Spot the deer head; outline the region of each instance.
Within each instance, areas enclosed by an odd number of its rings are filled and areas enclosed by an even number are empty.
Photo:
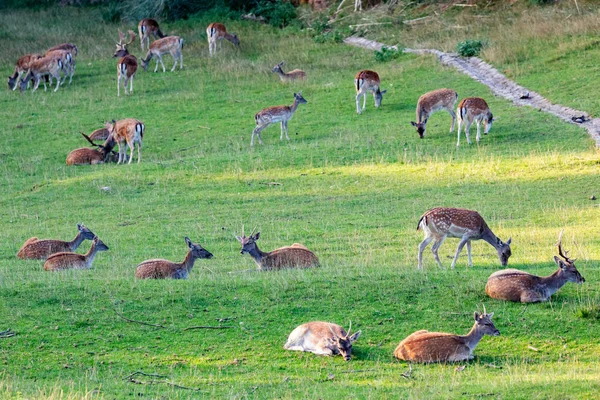
[[[191,240],[187,237],[185,237],[186,244],[187,244],[192,254],[195,258],[208,259],[213,258],[213,254],[212,254],[201,246],[199,244],[191,242]]]
[[[129,36],[129,40],[130,41],[126,42],[126,37],[124,33],[119,30],[119,37],[120,39],[118,43],[116,43],[116,50],[113,56],[114,57],[123,57],[130,54],[126,48],[126,46],[133,42],[136,36],[136,34],[131,30],[128,31]]]
[[[375,94],[375,107],[378,108],[381,104],[381,103],[383,96],[387,91],[387,90],[380,91],[379,88],[378,90]]]
[[[252,232],[247,238],[242,231],[242,236],[236,236],[236,239],[241,243],[242,247],[240,254],[244,254],[249,253],[257,249],[256,241],[260,238],[260,232],[254,233],[254,228]]]
[[[558,243],[557,244],[559,255],[562,259],[554,255],[554,260],[559,267],[562,275],[569,281],[574,283],[581,284],[585,282],[585,280],[576,268],[574,263],[577,259],[570,259],[567,252],[562,250],[562,237],[563,231],[561,231],[559,235]]]
[[[491,319],[493,317],[494,313],[487,314],[484,305],[484,311],[482,315],[477,312],[474,313],[474,318],[477,325],[477,329],[485,335],[495,336],[499,336],[500,334],[499,330],[495,327]]]
[[[285,63],[282,61],[274,67],[273,66],[272,72],[275,73],[282,73],[283,75],[283,71],[281,67]]]
[[[98,251],[105,251],[109,250],[109,247],[104,244],[99,238],[98,236],[95,236],[93,240],[93,242],[95,246],[95,250]]]
[[[93,240],[96,236],[94,233],[82,224],[77,224],[78,231],[83,235],[84,239],[91,240]]]
[[[492,113],[490,112],[488,112],[488,114],[486,118],[484,118],[484,133],[486,136],[489,132],[492,126],[493,121],[495,120]]]
[[[240,45],[240,41],[236,34],[231,34],[231,40],[230,40],[232,44],[233,44],[237,47],[241,46]]]
[[[349,361],[351,359],[352,347],[352,343],[358,339],[361,334],[360,330],[354,334],[350,336],[351,328],[351,321],[349,328],[345,336],[343,337],[338,336],[331,327],[329,324],[329,328],[333,336],[334,344],[339,352],[339,354],[343,356],[345,361]]]
[[[426,119],[419,123],[417,123],[413,121],[411,121],[412,126],[415,127],[415,128],[421,139],[424,138],[426,129],[426,125],[428,118],[426,118]]]
[[[502,266],[507,266],[508,260],[511,255],[512,255],[510,245],[512,241],[512,237],[506,242],[502,242],[498,237],[497,239],[497,243],[495,247],[496,247],[498,255],[500,261]]]
[[[301,90],[299,93],[294,93],[294,97],[296,102],[300,104],[305,103],[307,103],[307,100],[303,98]]]

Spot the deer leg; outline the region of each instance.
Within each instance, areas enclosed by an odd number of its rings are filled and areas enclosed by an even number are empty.
[[[458,128],[457,143],[457,147],[459,147],[460,143],[460,138],[462,126],[462,120],[459,116],[458,121]]]
[[[122,159],[122,151],[121,144],[122,143],[118,142],[118,157],[117,164],[120,164]]]
[[[363,103],[362,110],[363,112],[366,108],[366,97],[367,93],[366,90],[363,94]]]
[[[174,60],[174,64],[171,70],[172,73],[176,68],[178,60],[178,55],[176,51],[175,53],[171,53],[172,56]]]
[[[286,137],[288,141],[290,140],[289,136],[288,121],[285,121],[285,129]]]
[[[181,50],[179,51],[180,69],[181,70],[183,66],[183,58]]]
[[[476,123],[477,127],[477,131],[476,142],[479,143],[481,135],[480,132],[481,120],[477,120]]]
[[[158,69],[159,64],[159,60],[157,56],[156,60],[156,64],[154,72],[156,73]]]
[[[471,240],[470,240],[466,243],[468,258],[468,263],[469,267],[471,267],[473,266],[471,254]]]
[[[454,269],[458,258],[461,251],[464,246],[469,240],[468,238],[464,237],[463,237],[460,242],[457,249],[455,256],[451,265],[451,268]]]
[[[423,268],[422,264],[422,260],[423,252],[425,249],[433,239],[433,238],[434,237],[431,236],[427,237],[421,242],[419,246],[418,257],[418,269],[422,269]]]
[[[456,118],[456,114],[455,113],[452,109],[447,109],[448,113],[450,114],[452,118],[452,122],[450,130],[450,132],[453,132],[454,130]]]
[[[35,78],[35,83],[33,87],[32,93],[36,91],[38,87],[40,82],[40,78],[38,77]],[[45,82],[44,83],[45,85]]]
[[[260,132],[266,127],[263,125],[257,125],[255,129],[253,131],[251,139],[251,146],[254,146],[254,138],[257,134],[259,141],[260,142],[258,143],[263,144],[262,140],[260,136]]]
[[[120,97],[120,92],[121,80],[122,78],[120,74],[118,77],[117,87],[118,89],[118,97]]]
[[[281,121],[280,125],[281,131],[280,136],[280,140],[283,140],[284,130],[284,126],[285,122],[283,121]]]
[[[438,263],[439,267],[443,269],[443,266],[439,257],[438,252],[439,247],[441,246],[445,239],[445,236],[441,238],[436,240],[433,245],[432,248],[432,252],[437,263]]]
[[[362,92],[359,92],[356,96],[356,109],[358,114],[361,114],[360,103],[360,97],[362,96]]]
[[[137,144],[138,162],[137,160],[138,164],[141,162],[141,150],[142,142],[140,141],[138,141]]]
[[[129,160],[128,164],[131,164],[133,158],[133,154],[135,145],[135,142],[129,143],[128,141],[128,145],[130,148],[130,153]],[[139,150],[139,147],[138,148]]]
[[[162,55],[158,57],[158,61],[159,60],[163,70],[163,73],[166,72],[166,68],[165,67],[162,59]]]
[[[465,126],[465,134],[467,142],[471,145],[472,143],[470,139],[470,127],[472,123],[472,120],[471,122],[467,120]]]
[[[132,94],[133,90],[133,82],[134,76],[133,74],[130,78],[130,94]]]

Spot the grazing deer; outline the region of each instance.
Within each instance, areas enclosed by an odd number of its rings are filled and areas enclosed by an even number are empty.
[[[31,238],[26,241],[18,252],[16,257],[23,259],[45,259],[52,254],[60,252],[72,252],[76,250],[84,240],[91,240],[95,237],[94,233],[82,224],[77,224],[78,233],[74,239],[68,242],[66,241],[47,239],[38,239],[36,236]]]
[[[386,90],[380,91],[380,80],[379,76],[376,72],[368,70],[363,70],[358,72],[354,81],[357,93],[356,98],[356,105],[357,113],[361,115],[360,102],[360,98],[363,97],[363,104],[362,111],[366,110],[366,96],[368,92],[373,93],[376,109],[381,105],[382,98]]]
[[[35,81],[32,92],[36,91],[39,85],[41,78],[48,76],[57,79],[57,84],[54,92],[56,92],[60,85],[60,73],[63,68],[63,64],[61,60],[57,58],[47,57],[43,57],[32,62],[25,77],[20,80],[20,91],[23,92],[26,90],[28,82],[32,79]],[[44,80],[44,89],[46,92],[46,84]]]
[[[259,143],[263,144],[260,132],[273,123],[281,122],[281,133],[280,140],[283,140],[284,129],[285,131],[285,135],[288,141],[289,140],[288,129],[288,122],[294,114],[299,104],[308,102],[302,97],[302,92],[294,93],[294,103],[290,106],[275,106],[266,108],[257,113],[255,116],[256,127],[253,131],[251,139],[251,146],[254,146],[254,140],[255,136],[258,136]]]
[[[252,232],[248,238],[242,234],[242,237],[236,236],[236,239],[241,243],[242,247],[240,254],[249,254],[254,260],[257,265],[259,270],[279,270],[285,268],[302,268],[317,267],[320,265],[318,259],[315,254],[302,245],[297,243],[290,246],[283,247],[269,252],[264,252],[259,249],[256,243],[260,236],[260,232],[257,232],[254,236]]]
[[[157,21],[149,18],[145,18],[140,21],[138,25],[138,31],[140,39],[140,43],[142,51],[144,50],[144,42],[146,42],[148,49],[150,46],[150,35],[152,35],[156,41],[157,38],[163,38],[164,36],[160,29]]]
[[[71,269],[91,269],[93,261],[97,252],[110,250],[96,235],[93,240],[92,245],[86,254],[79,254],[71,252],[61,252],[50,255],[44,264],[44,269],[48,271],[53,271]]]
[[[48,52],[56,50],[65,50],[69,52],[74,56],[78,56],[78,47],[75,45],[71,43],[65,43],[58,45],[51,48],[46,51]]]
[[[117,83],[118,91],[118,96],[120,96],[120,91],[121,81],[123,81],[123,86],[125,90],[125,94],[128,95],[127,88],[127,84],[130,83],[130,93],[133,93],[133,80],[138,67],[137,58],[129,53],[126,47],[135,40],[135,33],[129,29],[129,41],[125,42],[126,39],[124,34],[119,30],[119,35],[120,39],[119,43],[116,43],[116,51],[112,57],[121,57],[117,64],[117,69],[118,79]]]
[[[183,63],[182,51],[183,45],[183,39],[178,36],[168,36],[153,42],[150,46],[145,59],[141,59],[141,64],[146,72],[149,63],[153,56],[156,57],[156,66],[154,72],[157,72],[159,63],[160,62],[164,73],[166,70],[162,58],[162,54],[170,53],[174,60],[174,64],[171,70],[172,73],[175,69],[179,59],[180,70],[182,69]]]
[[[181,263],[177,263],[162,259],[152,259],[144,261],[137,266],[136,273],[136,278],[141,279],[164,279],[168,278],[177,279],[187,279],[187,278],[193,267],[196,259],[209,259],[214,258],[212,254],[197,243],[192,243],[188,237],[185,237],[185,241],[189,249],[185,258]]]
[[[126,151],[128,146],[130,149],[129,162],[127,163],[131,164],[133,157],[134,146],[137,144],[138,164],[141,162],[141,152],[142,142],[145,131],[145,125],[139,120],[132,118],[128,118],[123,120],[108,122],[106,123],[106,127],[112,135],[119,148],[119,157],[117,163],[118,164],[126,161]]]
[[[209,52],[211,57],[216,53],[216,49],[217,41],[219,42],[219,49],[223,48],[222,47],[222,40],[225,39],[231,42],[235,47],[239,47],[240,43],[239,39],[235,34],[231,34],[227,32],[225,25],[218,23],[211,23],[206,29],[209,46]]]
[[[450,132],[453,132],[456,119],[456,115],[454,109],[458,96],[456,91],[449,89],[439,89],[423,94],[418,100],[416,111],[416,116],[417,122],[411,121],[412,126],[414,126],[421,139],[424,138],[426,131],[426,125],[429,117],[438,110],[446,110],[452,118],[452,122]]]
[[[361,330],[350,336],[351,327],[351,323],[347,333],[341,326],[333,323],[323,322],[316,321],[303,324],[294,329],[290,334],[284,346],[285,350],[311,352],[318,355],[342,355],[347,362],[351,359],[352,347],[352,343],[356,341],[361,334]]]
[[[422,270],[422,255],[424,250],[433,239],[435,241],[432,247],[432,252],[440,268],[444,268],[443,267],[438,255],[438,250],[446,237],[461,238],[456,253],[450,268],[454,268],[460,253],[465,244],[467,245],[468,263],[472,268],[471,249],[471,241],[483,239],[496,249],[502,266],[506,266],[511,253],[510,245],[512,240],[511,238],[505,243],[500,240],[490,229],[478,212],[469,210],[454,208],[440,208],[442,207],[429,210],[422,216],[418,223],[417,230],[422,229],[425,234],[425,239],[419,244],[418,263],[418,268]]]
[[[285,82],[297,80],[306,80],[306,73],[299,69],[295,69],[287,73],[284,72],[281,67],[285,63],[282,61],[273,68],[272,72],[278,74],[282,82]]]
[[[473,351],[484,335],[496,336],[501,335],[499,331],[494,325],[491,319],[494,313],[487,314],[484,307],[484,312],[482,316],[477,312],[474,313],[475,322],[470,332],[465,336],[460,335],[422,330],[417,331],[402,340],[394,351],[394,356],[398,359],[413,362],[423,363],[444,362],[457,362],[470,360],[474,358]]]
[[[21,79],[22,75],[28,71],[32,62],[41,58],[42,58],[42,55],[33,53],[34,54],[28,54],[21,57],[17,61],[13,75],[8,77],[8,85],[10,90],[16,90],[17,86],[17,82]]]
[[[95,144],[90,137],[80,132],[95,148],[82,148],[76,149],[69,153],[66,159],[66,165],[84,165],[104,163],[110,161],[118,161],[113,157],[117,154],[112,151],[116,143],[110,135],[106,140],[103,145]]]
[[[514,269],[507,269],[495,272],[488,279],[486,286],[486,292],[491,298],[516,302],[529,303],[546,301],[557,291],[568,282],[573,282],[581,285],[585,280],[574,265],[575,259],[571,259],[567,256],[567,252],[563,251],[561,242],[562,236],[562,231],[559,236],[558,245],[558,251],[561,258],[555,256],[554,260],[558,266],[558,270],[552,275],[545,277],[541,277],[530,274],[526,272]]]
[[[62,67],[61,70],[64,74],[61,83],[63,86],[65,82],[68,75],[70,75],[70,79],[69,84],[71,84],[74,71],[73,56],[69,51],[63,50],[54,50],[48,51],[43,56],[58,59],[60,59],[62,63]],[[52,77],[50,77],[50,85],[52,85]]]
[[[472,144],[470,140],[470,128],[473,122],[476,122],[477,126],[477,133],[476,140],[478,144],[480,140],[480,127],[482,120],[484,125],[484,134],[487,135],[492,127],[492,123],[494,120],[493,115],[484,99],[475,97],[463,99],[459,104],[457,109],[458,121],[458,133],[457,148],[460,143],[461,128],[464,123],[465,129],[465,133],[468,144]]]

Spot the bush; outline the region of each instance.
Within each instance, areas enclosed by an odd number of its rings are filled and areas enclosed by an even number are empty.
[[[479,40],[466,40],[457,44],[457,52],[460,56],[465,57],[473,57],[479,55],[483,47],[483,42]]]
[[[380,51],[376,51],[374,52],[375,60],[378,62],[386,62],[390,61],[399,57],[401,53],[400,51],[390,47],[383,46]]]
[[[281,0],[261,0],[253,10],[255,15],[264,17],[269,24],[278,27],[282,28],[288,25],[293,20],[296,18],[296,8],[289,2]]]

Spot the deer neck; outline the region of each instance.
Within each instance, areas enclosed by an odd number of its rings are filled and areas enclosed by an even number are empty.
[[[481,236],[481,239],[487,242],[494,247],[494,248],[499,249],[500,245],[500,242],[497,236],[486,226],[484,229],[484,231]]]
[[[562,272],[560,268],[549,276],[541,278],[541,285],[544,286],[547,295],[550,296],[560,289],[561,287],[565,285],[568,281]]]
[[[477,323],[476,322],[468,334],[462,337],[464,340],[466,346],[468,346],[471,351],[475,348],[481,339],[483,338],[484,334],[480,328],[479,327]]]
[[[75,251],[81,244],[84,240],[83,234],[80,232],[78,232],[78,233],[74,239],[72,241],[68,242],[68,247],[72,250],[70,251]]]
[[[227,32],[222,36],[225,38],[225,39],[233,43],[233,35]]]
[[[15,70],[12,76],[8,77],[11,79],[16,79],[18,76],[18,70],[16,67]]]
[[[253,249],[248,252],[260,268],[263,258],[269,254],[260,250],[256,244]]]
[[[299,105],[299,103],[297,99],[295,98],[293,103],[290,107],[290,110],[291,114],[294,114],[297,109]]]
[[[288,76],[287,74],[280,69],[276,71],[276,72],[282,80],[287,78]]]
[[[188,252],[185,258],[181,264],[181,266],[189,272],[190,272],[194,265],[196,259],[195,255],[194,257],[191,250],[188,250]]]
[[[90,268],[97,253],[97,248],[95,243],[93,241],[92,245],[88,251],[85,255],[86,263],[88,268]]]

